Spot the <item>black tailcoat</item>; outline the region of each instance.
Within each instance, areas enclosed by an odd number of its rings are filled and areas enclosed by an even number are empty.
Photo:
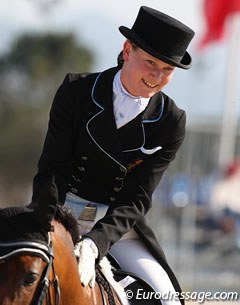
[[[85,74],[68,74],[56,93],[51,110],[48,130],[41,157],[38,164],[38,172],[34,179],[33,188],[33,201],[37,200],[40,190],[49,178],[54,175],[58,189],[60,202],[64,203],[66,192],[70,191],[85,199],[109,205],[106,216],[96,223],[92,231],[87,234],[98,246],[100,259],[105,255],[111,246],[133,227],[149,250],[167,271],[175,284],[175,288],[179,290],[178,284],[165,259],[163,252],[156,239],[154,234],[146,222],[144,217],[151,206],[151,197],[169,163],[174,159],[175,155],[183,140],[185,132],[185,112],[177,107],[175,103],[168,96],[161,92],[154,95],[150,100],[146,109],[134,119],[117,130],[113,112],[113,93],[112,89],[113,79],[119,68],[112,68],[101,73]]]

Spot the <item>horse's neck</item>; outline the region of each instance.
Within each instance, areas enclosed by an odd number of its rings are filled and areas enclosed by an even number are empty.
[[[54,226],[54,231],[52,235],[54,254],[54,266],[56,274],[59,279],[61,295],[62,304],[71,305],[79,305],[77,304],[86,305],[95,304],[99,305],[103,304],[102,295],[97,283],[94,288],[87,287],[83,287],[80,280],[78,269],[77,260],[74,253],[74,247],[70,233],[65,229],[63,225],[55,221],[51,224]],[[116,305],[120,305],[120,304],[116,297]],[[106,294],[106,300],[108,299]]]
[[[61,256],[62,251],[67,252],[73,259],[75,263],[76,261],[74,254],[74,247],[72,239],[70,234],[65,228],[62,224],[56,221],[53,221],[52,224],[54,228],[54,230],[52,234],[54,251],[56,254],[60,254],[60,258],[62,255]]]
[[[52,236],[54,252],[54,265],[55,271],[59,279],[61,295],[62,304],[70,304],[68,305],[77,304],[85,305],[96,304],[101,304],[101,294],[97,284],[94,289],[90,288],[89,286],[84,288],[81,284],[78,269],[77,260],[74,253],[74,247],[70,233],[58,222],[54,221],[53,223],[54,229]]]
[[[54,266],[55,272],[59,279],[61,295],[61,299],[70,298],[69,303],[65,304],[71,304],[70,300],[72,300],[72,304],[79,304],[75,301],[82,295],[80,289],[81,285],[79,276],[78,272],[77,263],[74,253],[74,247],[70,233],[67,231],[63,225],[55,221],[51,224],[53,224],[54,230],[51,234],[52,234],[53,247],[54,253]]]

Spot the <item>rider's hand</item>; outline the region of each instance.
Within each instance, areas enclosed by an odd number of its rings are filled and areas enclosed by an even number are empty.
[[[79,244],[79,259],[78,266],[80,277],[81,283],[85,286],[89,285],[90,287],[94,287],[95,283],[95,275],[96,277],[95,268],[95,261],[98,256],[98,249],[96,245],[93,241],[92,239],[85,237]]]

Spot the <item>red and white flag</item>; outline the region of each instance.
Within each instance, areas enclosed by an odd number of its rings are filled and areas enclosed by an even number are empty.
[[[199,47],[201,49],[207,45],[207,44],[212,42],[221,40],[224,36],[225,25],[228,18],[234,14],[234,13],[239,12],[240,14],[240,0],[204,0],[204,12],[206,23],[206,30],[205,34],[200,42]]]

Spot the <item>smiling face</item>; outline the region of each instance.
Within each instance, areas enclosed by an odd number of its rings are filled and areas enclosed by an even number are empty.
[[[128,40],[124,43],[123,50],[123,55],[124,63],[122,68],[121,77],[122,84],[129,93],[135,96],[140,96],[148,98],[152,97],[156,93],[160,91],[169,83],[172,78],[175,67],[156,58],[139,48],[134,45]]]

